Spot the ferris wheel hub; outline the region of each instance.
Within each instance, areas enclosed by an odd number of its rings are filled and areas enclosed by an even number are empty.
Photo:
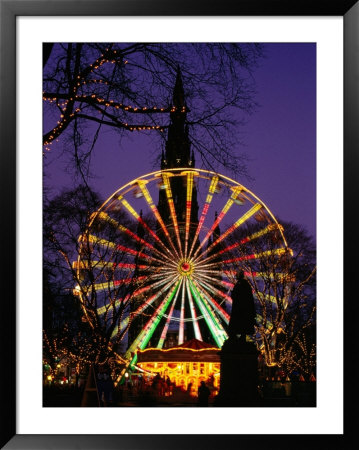
[[[178,266],[179,273],[183,276],[188,276],[191,274],[192,274],[194,268],[192,262],[187,260],[181,260]]]

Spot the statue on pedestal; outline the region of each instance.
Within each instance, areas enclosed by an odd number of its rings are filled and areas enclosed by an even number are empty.
[[[252,289],[248,281],[244,277],[244,273],[241,269],[237,275],[237,281],[232,291],[231,297],[232,299],[232,309],[229,324],[228,334],[230,339],[238,338],[242,342],[246,342],[246,335],[252,335],[255,333],[254,324],[255,326],[256,313]]]
[[[229,337],[224,343],[219,353],[221,358],[220,391],[216,399],[215,406],[255,406],[258,399],[258,351],[254,342],[247,341],[246,336],[255,334],[255,327],[256,311],[251,287],[248,281],[244,277],[243,271],[239,271],[237,275],[237,281],[232,291],[232,309],[229,323],[228,332]]]

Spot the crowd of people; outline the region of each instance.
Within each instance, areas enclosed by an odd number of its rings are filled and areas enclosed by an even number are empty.
[[[208,400],[213,392],[213,395],[215,393],[211,384],[211,380],[207,380],[207,384],[202,380],[198,389],[191,383],[188,384],[186,388],[183,386],[178,386],[173,382],[171,381],[169,376],[162,377],[158,372],[156,375],[150,378],[144,375],[139,375],[126,378],[124,385],[122,386],[123,392],[127,397],[150,397],[158,402],[166,401],[166,397],[179,398],[185,401],[195,402],[197,400],[199,406],[208,406]]]
[[[168,375],[163,377],[158,373],[151,377],[145,374],[130,375],[126,377],[124,382],[117,390],[118,399],[120,402],[132,399],[146,398],[158,403],[179,399],[179,401],[193,403],[197,402],[198,406],[204,407],[209,405],[209,399],[214,397],[218,392],[213,383],[213,377],[207,380],[206,382],[202,380],[198,388],[190,382],[187,386],[178,386],[170,380]],[[268,392],[270,382],[271,392],[281,391],[284,397],[291,395],[292,383],[288,382],[299,381],[306,381],[301,374],[296,371],[290,374],[290,377],[282,370],[277,369],[275,373],[267,374],[261,373],[259,379],[260,390],[263,396]],[[114,385],[109,371],[101,366],[97,372],[97,385],[99,397],[102,406],[111,406],[114,400]],[[309,381],[315,381],[314,374]]]

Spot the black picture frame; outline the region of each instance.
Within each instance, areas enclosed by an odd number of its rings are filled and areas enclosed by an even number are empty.
[[[358,233],[356,229],[355,211],[356,207],[355,192],[359,154],[357,149],[359,141],[359,0],[299,0],[295,2],[286,0],[224,0],[217,2],[208,0],[86,0],[0,0],[0,174],[0,191],[2,195],[2,213],[1,227],[4,238],[1,243],[2,253],[1,264],[3,280],[1,322],[1,406],[2,412],[0,448],[11,449],[145,449],[252,448],[284,446],[314,448],[323,443],[328,448],[349,448],[354,430],[355,416],[350,410],[356,386],[354,377],[356,364],[354,344],[355,316],[354,306],[355,294],[355,260],[352,256],[357,248]],[[340,435],[286,435],[284,430],[282,435],[185,435],[17,435],[16,430],[16,245],[17,214],[16,203],[16,16],[56,16],[66,16],[236,16],[342,16],[344,21],[344,234],[347,238],[344,242],[344,284],[345,288],[344,329],[345,386],[344,395],[344,433]],[[335,333],[327,338],[335,340]]]

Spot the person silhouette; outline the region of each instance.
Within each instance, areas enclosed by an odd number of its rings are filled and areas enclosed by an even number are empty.
[[[210,395],[210,391],[208,387],[206,385],[204,381],[201,381],[200,386],[198,390],[198,406],[208,407],[208,399]]]
[[[99,398],[102,406],[108,406],[112,403],[113,397],[113,383],[109,367],[103,365],[99,365],[97,373],[97,386]]]
[[[253,335],[255,331],[254,327],[255,323],[256,313],[253,295],[251,286],[244,276],[244,272],[240,270],[237,275],[237,281],[231,293],[232,303],[232,309],[229,323],[228,332],[229,338],[240,338],[240,341],[245,342],[246,338],[246,335]]]

